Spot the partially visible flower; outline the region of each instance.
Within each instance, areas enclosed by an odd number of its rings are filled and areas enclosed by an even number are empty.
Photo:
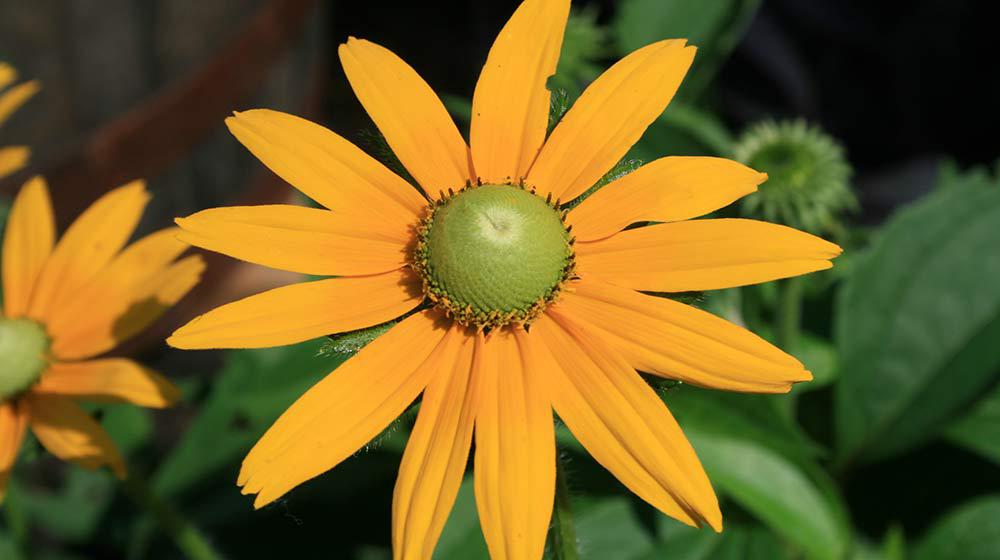
[[[743,135],[734,149],[734,159],[768,174],[769,180],[760,186],[758,191],[743,198],[740,202],[740,213],[747,217],[776,222],[819,235],[828,233],[836,228],[837,221],[842,214],[857,209],[857,201],[850,187],[851,168],[839,143],[816,126],[811,126],[803,120],[777,122],[766,121],[749,128]]]
[[[38,81],[31,81],[7,88],[17,80],[17,71],[6,63],[0,63],[0,126],[22,105],[40,89]],[[26,164],[30,156],[29,148],[22,146],[13,146],[9,147],[0,147],[0,179],[18,170]]]
[[[74,401],[123,402],[157,408],[171,405],[179,395],[177,389],[160,375],[126,358],[94,358],[141,331],[181,298],[197,283],[205,266],[198,255],[176,260],[188,246],[178,241],[176,228],[163,229],[125,247],[150,197],[139,180],[107,193],[79,216],[56,245],[53,214],[46,185],[40,177],[26,183],[13,203],[5,232],[2,257],[3,312],[0,321],[0,501],[28,426],[45,448],[55,456],[90,469],[107,464],[121,478],[126,470],[117,448],[97,422]]]

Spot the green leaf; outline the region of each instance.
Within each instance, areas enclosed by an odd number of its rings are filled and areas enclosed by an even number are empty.
[[[589,6],[583,9],[573,9],[570,14],[565,31],[557,69],[555,75],[551,77],[547,85],[551,91],[562,89],[571,93],[573,98],[578,97],[586,86],[600,75],[604,68],[598,63],[610,54],[608,30],[597,23],[598,13],[595,6]]]
[[[968,414],[951,424],[945,431],[946,438],[951,442],[966,448],[1000,464],[1000,386],[980,401]]]
[[[708,529],[697,530],[677,523],[660,523],[660,538],[653,551],[645,560],[669,559],[674,560],[774,560],[795,558],[793,551],[772,532],[762,527],[727,524],[723,533],[717,534]]]
[[[701,432],[686,427],[687,433],[713,483],[720,492],[737,502],[775,532],[796,545],[810,558],[823,559],[840,559],[848,548],[848,538],[840,514],[822,489],[817,486],[804,471],[791,461],[765,447],[750,441]]]
[[[695,98],[704,88],[741,38],[760,4],[760,0],[704,0],[697,2],[686,0],[623,0],[617,10],[617,15],[612,25],[620,53],[624,55],[651,43],[664,39],[687,39],[689,43],[699,48],[698,56],[693,67],[680,91],[680,95],[687,99]]]
[[[689,438],[718,492],[736,502],[776,533],[802,550],[811,558],[840,558],[848,547],[850,531],[846,510],[832,481],[815,462],[816,456],[823,453],[788,417],[779,411],[779,400],[789,397],[782,395],[749,395],[701,390],[687,387],[670,393],[666,401]]]
[[[777,404],[785,395],[751,395],[699,389],[691,386],[684,387],[669,394],[665,401],[684,429],[693,428],[707,434],[748,440],[770,448],[785,457],[798,462],[806,462],[826,452],[807,437],[800,427],[779,412]]]
[[[355,354],[368,344],[386,332],[399,322],[394,320],[382,324],[335,335],[325,339],[323,344],[319,350],[319,354],[323,356],[349,356]]]
[[[347,358],[341,355],[318,355],[323,341],[316,340],[292,346],[269,349],[228,352],[226,365],[216,380],[212,391],[202,406],[200,413],[188,429],[186,435],[159,469],[154,480],[156,491],[164,495],[174,494],[188,489],[205,476],[219,470],[231,470],[233,483],[243,456],[269,426],[304,392]]]
[[[840,378],[835,387],[835,403],[838,452],[840,465],[883,459],[905,451],[937,433],[939,427],[968,406],[996,377],[1000,366],[1000,295],[996,281],[1000,274],[1000,188],[977,179],[939,189],[936,193],[896,214],[838,293],[835,328],[837,345],[841,359]]]
[[[665,126],[669,129],[685,132],[702,146],[714,155],[727,157],[731,155],[736,140],[719,118],[713,114],[681,102],[672,102],[657,121],[654,127]]]
[[[709,45],[722,30],[729,16],[739,3],[738,0],[704,0],[700,2],[692,2],[684,0],[624,0],[619,4],[613,25],[621,55],[627,54],[649,44],[663,39],[682,38],[699,47]]]
[[[0,529],[0,558],[12,560],[21,560],[23,557],[19,550],[15,540],[7,531]]]
[[[653,545],[653,538],[642,526],[628,499],[621,497],[604,500],[574,515],[581,560],[602,560],[612,558],[625,560],[642,558],[649,554]]]
[[[436,548],[434,558],[445,559],[459,558],[466,560],[489,559],[488,550],[480,526],[474,493],[474,483],[473,478],[470,474],[464,480]]]
[[[116,492],[116,483],[113,477],[106,469],[91,471],[68,465],[63,483],[60,487],[31,488],[18,484],[16,490],[21,506],[34,525],[66,542],[84,542],[95,533]]]
[[[990,495],[964,504],[957,509],[947,514],[932,527],[916,546],[912,558],[916,560],[933,560],[950,559],[973,560],[992,560],[1000,557],[1000,495]]]
[[[827,340],[808,333],[801,333],[797,341],[796,347],[793,353],[812,373],[814,378],[809,382],[796,384],[793,389],[800,393],[817,389],[827,386],[836,381],[838,360],[835,347]]]

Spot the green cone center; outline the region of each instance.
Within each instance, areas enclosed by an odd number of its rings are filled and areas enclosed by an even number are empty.
[[[572,267],[573,256],[568,234],[559,210],[541,198],[519,186],[505,185],[485,185],[464,190],[437,206],[425,226],[418,251],[418,267],[424,275],[425,285],[431,299],[443,304],[461,321],[479,326],[500,326],[509,322],[529,320],[552,299]]]
[[[49,346],[49,340],[42,326],[35,322],[25,319],[0,319],[0,402],[12,397],[27,389],[36,381],[47,366],[47,357]]]

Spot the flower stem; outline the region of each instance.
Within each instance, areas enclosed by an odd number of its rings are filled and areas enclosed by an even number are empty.
[[[556,482],[555,501],[553,515],[553,523],[550,532],[550,546],[553,557],[557,560],[579,560],[575,528],[573,520],[569,488],[567,483],[565,469],[562,458],[557,458],[556,465]]]
[[[166,534],[171,537],[176,545],[189,560],[217,560],[221,558],[200,532],[192,525],[173,506],[156,495],[145,479],[141,476],[134,472],[130,472],[128,477],[122,483],[126,494],[140,507],[152,515]]]
[[[797,345],[800,330],[801,312],[804,284],[801,278],[791,278],[782,281],[779,286],[780,291],[776,318],[775,333],[775,342],[778,347],[787,352],[792,353]]]

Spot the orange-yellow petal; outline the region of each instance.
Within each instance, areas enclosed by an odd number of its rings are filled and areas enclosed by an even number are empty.
[[[475,178],[468,147],[440,99],[414,69],[386,48],[366,40],[351,37],[337,49],[345,72],[357,97],[403,165],[431,197],[437,197],[439,191],[459,188]]]
[[[810,234],[780,225],[745,219],[705,219],[654,225],[625,231],[603,240],[576,244],[580,275],[643,291],[676,292],[719,289],[746,285],[795,276],[832,267],[831,260],[842,252],[838,246]]]
[[[809,381],[812,377],[799,361],[751,332],[712,314],[672,300],[652,296],[598,281],[586,279],[575,284],[572,292],[566,293],[558,305],[560,310],[575,320],[584,321],[619,352],[635,369],[707,388],[747,392],[786,393],[794,382]]]
[[[433,373],[433,368],[423,366],[441,344],[451,324],[435,311],[425,311],[409,317],[363,348],[360,352],[305,393],[271,427],[245,458],[238,482],[244,494],[257,494],[254,506],[258,508],[270,503],[298,485],[336,466],[388,426],[422,391]]]
[[[204,261],[200,255],[193,255],[175,262],[164,268],[154,268],[146,281],[123,284],[115,300],[113,288],[116,284],[111,280],[106,284],[99,284],[102,289],[88,305],[86,313],[70,316],[71,320],[50,331],[53,338],[52,351],[55,356],[64,360],[75,360],[87,358],[103,353],[144,330],[186,295],[199,281],[205,269]]]
[[[15,463],[25,434],[27,423],[27,416],[21,410],[19,404],[15,401],[0,403],[0,505],[4,500],[9,475]]]
[[[400,268],[405,264],[407,237],[396,231],[386,231],[379,222],[320,209],[288,205],[264,205],[260,206],[228,207],[205,210],[175,221],[182,229],[180,239],[195,246],[225,254],[238,259],[273,268],[314,275],[351,276],[383,273]]]
[[[0,62],[0,91],[17,80],[18,75],[16,69],[7,63]]]
[[[40,84],[36,81],[30,81],[18,85],[0,94],[0,124],[3,124],[11,115],[40,90]]]
[[[302,283],[278,288],[225,305],[196,318],[176,331],[166,342],[172,346],[185,349],[270,347],[296,343],[326,335],[367,327],[396,318],[417,306],[422,298],[419,278],[409,268],[372,276],[336,278]]]
[[[467,462],[472,440],[476,397],[474,352],[480,347],[475,335],[470,335],[461,325],[455,324],[441,347],[424,366],[431,370],[430,379],[423,396],[420,411],[403,456],[393,495],[392,518],[393,557],[400,560],[430,558],[456,498]]]
[[[608,237],[635,223],[644,221],[671,222],[695,218],[723,207],[756,190],[758,185],[767,179],[767,175],[753,170],[737,162],[723,158],[676,156],[659,159],[607,185],[589,197],[569,213],[568,220],[578,241],[592,241]]]
[[[32,389],[33,393],[41,395],[58,395],[96,402],[117,402],[128,403],[151,408],[163,408],[173,405],[180,396],[179,390],[169,381],[159,374],[131,360],[123,358],[110,358],[78,362],[57,362],[50,365],[36,385]]]
[[[13,146],[9,147],[0,148],[0,179],[23,168],[27,163],[30,157],[30,149],[23,146]]]
[[[28,312],[29,317],[45,321],[53,310],[57,310],[73,298],[106,266],[125,244],[133,232],[150,197],[142,181],[136,181],[112,191],[101,197],[74,221],[56,246],[38,278]]]
[[[177,239],[180,230],[176,228],[167,228],[149,235],[126,247],[105,267],[67,304],[51,311],[48,317],[46,327],[50,334],[58,338],[77,330],[95,332],[105,323],[118,317],[133,303],[148,293],[151,284],[157,282],[174,259],[187,249],[188,245]]]
[[[473,98],[470,143],[477,174],[484,182],[495,183],[520,180],[526,176],[544,141],[548,123],[550,93],[546,86],[547,79],[555,73],[570,7],[570,0],[525,0],[502,29],[491,49],[478,81]]]
[[[408,183],[350,142],[322,126],[292,115],[271,110],[259,109],[236,113],[225,121],[231,132],[260,160],[282,178],[317,202],[334,211],[360,215],[383,223],[384,229],[405,232],[406,228],[417,220],[426,203],[425,199]]]
[[[87,469],[95,469],[102,465],[108,465],[119,478],[125,478],[125,465],[117,448],[103,428],[87,413],[71,400],[61,396],[28,394],[23,401],[26,405],[32,431],[42,445],[51,453],[62,460],[71,461]]]
[[[485,344],[481,367],[478,372],[479,404],[476,419],[475,489],[481,526],[492,558],[541,558],[552,513],[556,463],[552,408],[541,377],[551,373],[546,371],[529,371],[515,334],[506,328],[490,335]]]
[[[528,175],[528,182],[544,195],[550,193],[557,199],[568,201],[580,195],[617,163],[638,140],[647,128],[664,110],[678,88],[694,57],[695,47],[685,47],[684,40],[666,40],[649,45],[632,53],[615,64],[589,86],[562,119],[544,145]]]
[[[588,452],[632,491],[658,509],[687,524],[697,526],[706,523],[717,531],[721,530],[721,514],[714,491],[693,449],[662,401],[618,353],[591,332],[584,329],[553,307],[532,325],[531,333],[523,338],[529,342],[533,363],[549,374],[544,377],[556,412]]]
[[[4,314],[11,318],[23,316],[27,312],[31,296],[39,275],[52,251],[55,235],[54,217],[46,184],[42,178],[35,176],[24,185],[12,204],[3,241],[2,271],[4,304]]]

